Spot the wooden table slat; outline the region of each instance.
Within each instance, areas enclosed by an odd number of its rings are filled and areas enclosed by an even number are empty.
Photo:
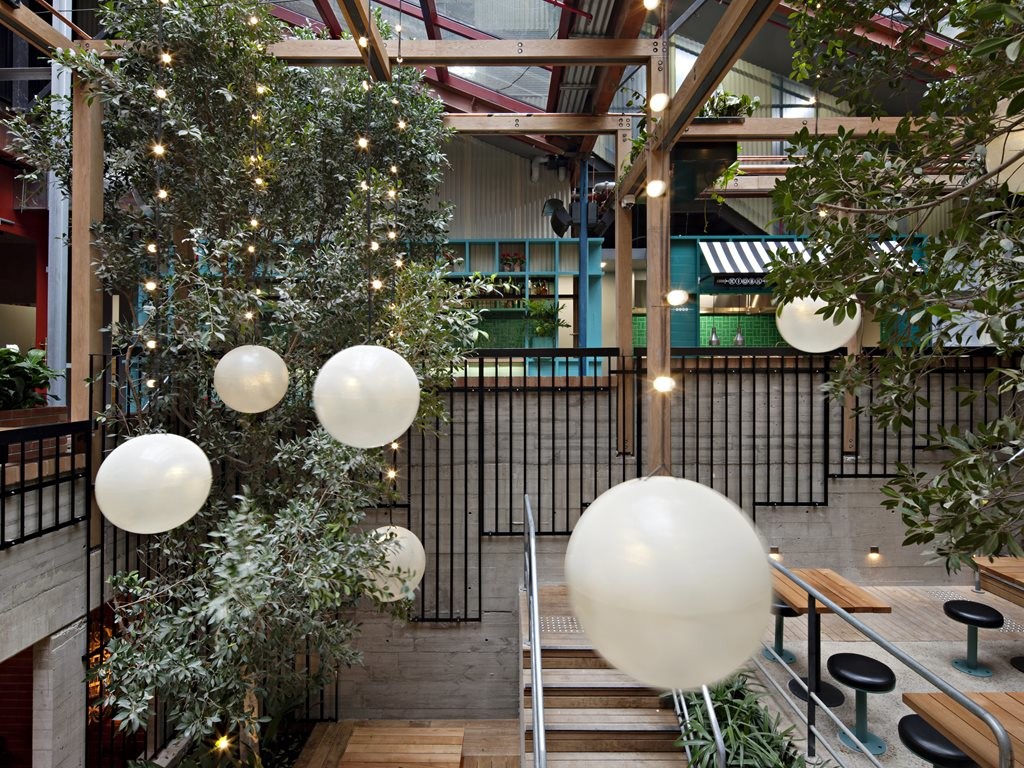
[[[998,764],[998,747],[989,726],[943,693],[903,693],[903,700],[907,705],[948,738],[983,768],[996,768]],[[990,712],[1003,726],[1010,736],[1013,747],[1015,768],[1024,768],[1024,692],[972,692],[964,694]]]

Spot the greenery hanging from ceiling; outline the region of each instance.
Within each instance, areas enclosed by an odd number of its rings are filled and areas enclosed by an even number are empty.
[[[475,337],[476,316],[465,300],[489,289],[483,282],[449,283],[442,249],[450,211],[434,202],[444,168],[442,106],[426,90],[416,69],[395,67],[392,82],[367,84],[363,68],[293,68],[266,53],[282,35],[281,25],[255,0],[219,4],[198,0],[164,0],[144,3],[124,1],[104,3],[99,12],[111,43],[112,58],[68,49],[56,55],[102,104],[105,140],[104,219],[93,231],[103,289],[120,298],[121,314],[108,330],[112,350],[120,356],[118,398],[99,417],[120,437],[168,430],[187,436],[203,448],[214,468],[214,488],[206,505],[192,521],[150,542],[135,571],[120,572],[110,581],[118,629],[93,677],[104,684],[105,702],[125,729],[146,727],[157,699],[184,736],[226,734],[247,744],[243,757],[258,762],[259,723],[305,701],[341,665],[359,661],[350,609],[359,597],[382,598],[368,574],[384,562],[380,544],[359,527],[366,509],[387,504],[394,492],[384,453],[346,448],[320,429],[310,403],[313,378],[329,356],[352,344],[379,343],[401,354],[416,370],[423,388],[421,422],[443,415],[438,390]],[[282,355],[292,375],[285,399],[266,413],[250,415],[229,410],[212,392],[213,367],[227,351],[244,344],[262,344]],[[68,126],[45,100],[31,114],[8,121],[15,148],[40,173],[51,169],[69,186]],[[312,651],[320,660],[308,668],[295,662]]]
[[[866,408],[878,422],[895,430],[916,428],[915,410],[928,405],[924,379],[987,335],[1005,361],[990,378],[986,390],[948,393],[960,415],[958,425],[929,436],[934,452],[918,456],[942,465],[928,474],[907,466],[884,488],[886,507],[903,515],[907,544],[929,544],[952,571],[971,563],[971,555],[1024,554],[1021,498],[1024,493],[1024,371],[1020,366],[1024,335],[1024,293],[1020,279],[1024,250],[1024,222],[1020,175],[1007,179],[1023,149],[1019,132],[1024,124],[1024,60],[1020,56],[1024,17],[1019,4],[924,0],[899,5],[863,1],[817,4],[813,12],[791,14],[794,75],[849,100],[860,113],[880,114],[899,97],[916,106],[891,136],[869,133],[817,136],[811,126],[793,139],[791,159],[797,164],[775,188],[775,202],[787,232],[809,232],[811,245],[826,249],[827,258],[805,262],[795,255],[769,274],[780,300],[818,294],[830,303],[825,316],[852,315],[859,301],[883,330],[879,354],[849,356],[828,385],[833,394],[874,392]],[[874,241],[909,238],[930,231],[926,243],[904,240],[906,248],[895,255],[874,247]],[[893,36],[892,46],[871,43],[860,32],[875,28]],[[979,420],[966,415],[975,398],[990,398]],[[906,85],[920,95],[898,93]]]

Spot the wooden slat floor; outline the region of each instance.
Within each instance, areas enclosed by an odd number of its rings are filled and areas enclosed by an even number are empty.
[[[294,768],[461,768],[520,768],[519,722],[515,720],[496,720],[368,721],[363,720],[317,724]]]

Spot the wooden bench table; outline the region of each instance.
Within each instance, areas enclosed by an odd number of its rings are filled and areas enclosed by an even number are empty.
[[[816,673],[817,686],[815,693],[829,707],[840,706],[844,700],[844,696],[838,688],[821,680],[820,647],[820,622],[817,614],[834,612],[816,599],[812,611],[808,593],[778,570],[772,569],[773,587],[777,596],[798,613],[808,615],[808,670]],[[828,568],[795,568],[792,573],[807,583],[847,612],[890,613],[892,608],[872,594]],[[795,680],[790,680],[790,690],[800,698],[806,701],[807,695],[803,687]]]
[[[931,725],[943,734],[982,768],[999,768],[998,746],[989,726],[943,693],[903,693],[903,701]],[[965,692],[966,696],[981,706],[994,716],[1006,730],[1010,738],[1013,750],[1013,768],[1024,768],[1024,692]]]
[[[1024,558],[1008,557],[998,557],[990,559],[986,557],[975,557],[974,561],[979,570],[980,584],[982,589],[1024,607]]]

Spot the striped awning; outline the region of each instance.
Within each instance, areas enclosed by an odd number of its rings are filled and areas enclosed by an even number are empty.
[[[724,274],[733,275],[764,275],[776,252],[780,250],[798,253],[809,261],[810,255],[802,241],[794,240],[753,241],[749,240],[724,241],[719,240],[699,241],[699,247],[712,275]]]
[[[753,240],[699,240],[699,247],[712,275],[753,276],[762,276],[767,272],[775,254],[780,251],[787,255],[791,253],[799,254],[805,262],[811,260],[812,252],[806,245],[804,240]],[[893,259],[894,266],[920,268],[914,263],[912,250],[903,242],[891,241],[873,241],[872,246],[878,252]],[[827,248],[818,253],[819,259],[827,256]]]

